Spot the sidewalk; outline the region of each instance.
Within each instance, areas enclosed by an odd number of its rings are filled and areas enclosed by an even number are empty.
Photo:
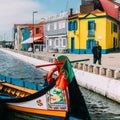
[[[48,52],[50,53],[46,52],[39,52],[31,53],[33,52],[29,52],[27,53],[34,54],[36,56],[40,56],[45,57],[52,58],[52,55],[55,54],[56,58],[57,57],[60,55],[64,55],[68,56],[68,57],[71,61],[74,60],[91,59],[88,61],[84,61],[84,63],[89,64],[93,64],[93,55],[91,54],[74,54],[62,53],[52,53]],[[120,72],[120,52],[116,52],[116,53],[103,54],[102,57],[101,61],[102,65],[98,65],[98,63],[96,63],[96,65],[106,68],[111,68],[117,70],[119,70]],[[24,52],[26,51],[22,51],[20,52]],[[16,50],[11,50],[14,51]],[[10,50],[9,48],[8,50]],[[16,52],[18,52],[17,50]]]
[[[108,68],[113,68],[119,70],[120,70],[120,52],[116,52],[118,53],[114,53],[106,54],[102,55],[102,61],[101,59],[102,63],[101,61],[102,65],[100,66]],[[64,55],[68,56],[69,59],[72,60],[88,59],[91,59],[88,61],[84,61],[84,63],[91,64],[93,64],[93,55],[91,54],[65,54],[67,53],[63,54],[59,53],[55,53],[56,57],[60,55]],[[43,52],[36,52],[33,54],[43,56],[52,57],[53,53]],[[98,65],[98,63],[95,64]]]

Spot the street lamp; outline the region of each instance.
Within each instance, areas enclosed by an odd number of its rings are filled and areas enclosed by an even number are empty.
[[[39,12],[37,11],[33,11],[33,54],[34,52],[34,14]]]

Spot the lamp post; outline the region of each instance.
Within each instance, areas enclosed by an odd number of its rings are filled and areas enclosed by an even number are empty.
[[[34,14],[39,12],[37,11],[33,11],[33,54],[34,52]]]

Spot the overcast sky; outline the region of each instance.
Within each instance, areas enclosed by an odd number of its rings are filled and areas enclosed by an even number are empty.
[[[79,10],[79,7],[81,3],[81,0],[0,0],[0,40],[3,40],[5,37],[5,40],[13,40],[13,36],[12,32],[14,24],[24,23],[22,24],[28,23],[32,23],[33,17],[32,13],[34,12],[32,11],[37,11],[39,12],[35,14],[35,21],[40,21],[41,19],[51,15],[58,14],[61,12],[64,12],[70,8],[74,8],[74,11]]]
[[[120,0],[116,0],[116,2],[120,3]]]

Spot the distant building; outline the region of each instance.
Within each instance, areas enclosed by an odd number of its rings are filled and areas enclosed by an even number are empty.
[[[67,48],[68,48],[67,45],[67,31],[68,25],[67,21],[69,13],[67,12],[63,12],[65,13],[61,13],[57,15],[51,16],[45,19],[44,28],[44,34],[46,47],[46,51],[62,52],[66,52]]]
[[[15,24],[14,27],[14,43],[15,49],[26,50],[28,50],[30,47],[32,51],[33,47],[34,47],[35,52],[36,50],[36,48],[39,52],[42,48],[43,44],[44,40],[43,41],[44,35],[44,33],[43,22],[41,22],[37,24],[34,24],[34,30],[33,28],[33,24]],[[34,36],[33,34],[34,31]]]

